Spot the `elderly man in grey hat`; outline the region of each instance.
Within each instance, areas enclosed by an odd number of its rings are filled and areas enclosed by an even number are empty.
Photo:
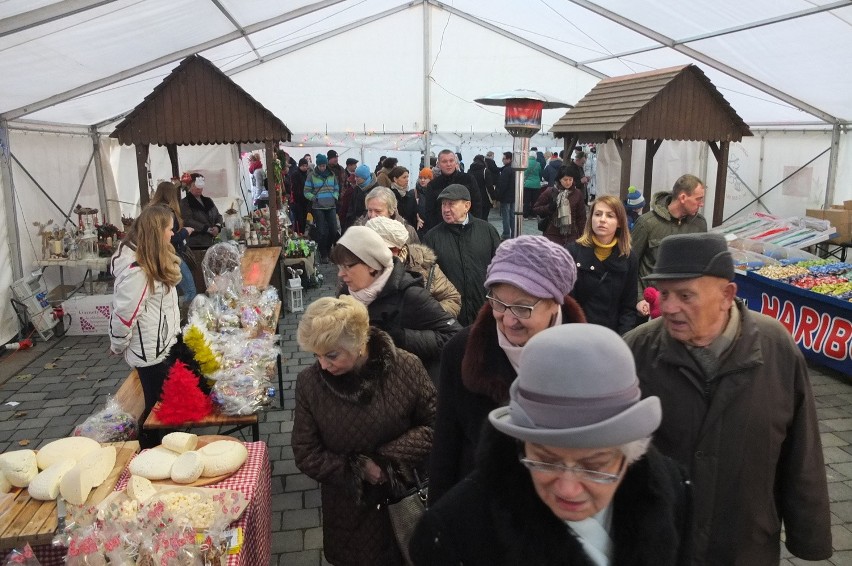
[[[436,252],[438,264],[451,282],[461,294],[462,308],[457,320],[464,326],[471,324],[485,301],[486,294],[484,285],[486,270],[501,242],[500,236],[491,224],[470,214],[471,204],[471,194],[466,186],[458,184],[451,184],[444,189],[438,197],[441,207],[442,222],[430,230],[424,237],[423,243]]]
[[[815,408],[805,361],[788,331],[775,319],[749,310],[736,297],[733,262],[724,237],[718,234],[681,234],[663,238],[653,273],[645,278],[659,289],[661,317],[634,329],[623,337],[634,354],[643,394],[660,397],[664,418],[653,442],[661,451],[689,468],[695,490],[692,536],[692,564],[706,566],[766,566],[779,564],[781,528],[785,528],[785,545],[793,555],[808,560],[826,560],[832,553],[829,505],[821,445]]]
[[[649,444],[662,418],[659,398],[642,397],[631,352],[616,333],[600,325],[568,324],[549,328],[533,335],[521,353],[517,377],[509,388],[509,405],[492,410],[482,431],[475,471],[429,508],[418,525],[409,546],[414,565],[533,565],[580,564],[601,566],[633,564],[669,566],[687,564],[685,538],[688,534],[688,483],[683,469]]]

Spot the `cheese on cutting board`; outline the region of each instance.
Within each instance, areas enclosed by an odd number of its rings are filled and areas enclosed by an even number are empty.
[[[128,469],[132,475],[137,475],[152,480],[170,479],[172,466],[179,455],[175,452],[161,446],[152,449],[142,452],[131,461]]]
[[[175,461],[171,470],[171,477],[172,481],[182,484],[188,484],[197,480],[203,472],[205,467],[204,457],[198,451],[189,451],[180,455]]]
[[[204,458],[204,470],[202,474],[203,477],[213,477],[232,473],[239,469],[247,459],[248,452],[244,444],[241,442],[226,440],[219,440],[206,445],[198,450]]]
[[[126,489],[126,492],[128,496],[139,503],[143,503],[156,493],[156,491],[151,481],[146,478],[136,475],[132,475],[128,481]]]
[[[44,470],[50,467],[54,464],[63,460],[71,459],[77,462],[90,453],[101,448],[100,444],[96,441],[90,438],[84,437],[69,437],[53,441],[39,448],[37,455],[37,463],[39,469]]]
[[[46,501],[56,499],[60,489],[61,478],[77,464],[73,459],[67,459],[57,462],[39,473],[30,483],[28,487],[29,496],[34,499]]]
[[[84,504],[92,489],[100,485],[109,475],[115,465],[116,457],[116,451],[114,446],[107,446],[86,455],[70,470],[63,476],[60,482],[60,492],[63,498],[70,503],[77,505]]]
[[[32,450],[19,450],[0,454],[0,470],[4,473],[5,477],[12,486],[17,487],[27,487],[29,483],[38,473],[38,469],[36,459],[36,453]]]
[[[192,433],[180,432],[173,432],[164,436],[161,443],[163,447],[178,453],[181,454],[189,451],[193,451],[196,449],[198,441],[198,436]]]

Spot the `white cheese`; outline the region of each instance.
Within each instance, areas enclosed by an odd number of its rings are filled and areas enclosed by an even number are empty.
[[[160,446],[141,453],[132,460],[129,466],[129,470],[131,474],[136,475],[152,480],[159,480],[171,478],[171,469],[179,454]]]
[[[17,450],[19,451],[8,452],[0,455],[0,471],[4,472],[5,477],[12,486],[17,487],[27,487],[30,481],[38,474],[38,470],[36,460],[36,453],[32,450]]]
[[[204,457],[198,451],[190,451],[182,454],[177,458],[171,470],[171,477],[172,481],[182,484],[188,484],[197,480],[201,475],[205,467]]]
[[[79,461],[88,454],[100,448],[100,444],[96,441],[90,438],[84,437],[69,437],[53,441],[39,448],[37,456],[38,469],[44,470],[50,467],[54,464],[63,460],[71,459],[76,462]]]
[[[180,432],[173,432],[164,436],[161,443],[162,446],[177,453],[182,453],[195,450],[198,442],[198,436],[192,433]]]
[[[60,492],[63,498],[68,502],[75,505],[83,505],[87,499],[93,487],[85,470],[76,465],[64,474],[60,482]]]
[[[139,503],[143,503],[156,493],[156,491],[151,482],[146,478],[140,476],[132,475],[128,482],[126,490],[128,496]]]
[[[203,477],[212,477],[232,473],[239,469],[246,460],[248,454],[245,445],[241,442],[226,440],[221,440],[210,443],[198,450],[204,456],[204,470],[202,474]]]
[[[116,451],[114,446],[107,446],[86,455],[70,470],[63,475],[60,482],[60,493],[66,501],[76,505],[82,505],[86,500],[91,490],[103,483],[110,474],[115,464],[116,458]]]
[[[0,493],[8,493],[11,489],[11,485],[6,477],[4,472],[0,469]]]
[[[77,464],[73,459],[67,459],[57,462],[39,473],[30,483],[28,487],[29,496],[34,499],[47,501],[56,499],[60,489],[60,483],[63,476]]]

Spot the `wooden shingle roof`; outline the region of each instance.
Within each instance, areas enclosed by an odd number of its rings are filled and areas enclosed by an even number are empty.
[[[603,79],[556,123],[549,131],[557,137],[579,136],[580,141],[601,142],[612,138],[621,139],[717,141],[739,142],[742,137],[752,135],[747,125],[699,68],[693,64],[643,73]]]
[[[124,145],[136,144],[183,145],[251,143],[290,141],[291,133],[286,125],[208,60],[198,55],[192,55],[181,62],[116,128],[110,135]]]

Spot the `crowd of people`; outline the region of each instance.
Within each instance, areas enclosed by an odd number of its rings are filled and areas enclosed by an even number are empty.
[[[510,152],[497,168],[492,155],[476,157],[465,173],[455,152],[446,149],[412,181],[410,172],[389,157],[375,171],[351,158],[342,168],[334,150],[293,164],[287,193],[296,215],[312,211],[321,255],[337,267],[337,293],[309,304],[296,330],[299,346],[317,359],[297,376],[292,446],[297,467],[321,485],[324,554],[334,565],[465,565],[535,564],[757,566],[779,564],[781,539],[794,557],[821,561],[832,555],[828,491],[814,401],[803,356],[784,327],[773,318],[748,310],[736,296],[733,260],[723,236],[709,232],[702,214],[705,184],[694,175],[681,175],[671,190],[655,193],[650,211],[640,215],[645,198],[631,186],[627,199],[590,195],[581,152],[566,166],[558,154],[543,165],[532,155],[528,167],[531,192],[521,205],[540,219],[542,235],[514,235],[511,230],[515,203],[506,196],[514,174]],[[181,260],[174,238],[214,237],[222,218],[205,203],[203,177],[193,179],[183,202],[166,195],[144,210],[113,259],[117,282],[111,334],[113,349],[140,370],[147,407],[162,379],[161,355],[175,336]],[[396,537],[388,507],[428,480],[428,506],[409,540]],[[486,219],[496,200],[504,220],[502,236]],[[649,304],[643,291],[653,286],[659,303]]]

